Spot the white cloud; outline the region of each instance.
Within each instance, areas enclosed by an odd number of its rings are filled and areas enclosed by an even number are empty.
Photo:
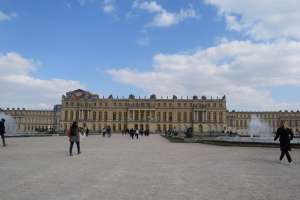
[[[115,11],[116,7],[115,9],[115,0],[104,0],[103,3],[103,11],[107,13],[111,13]]]
[[[137,0],[133,2],[133,7],[136,8],[146,11],[150,13],[154,14],[152,21],[147,24],[147,26],[160,27],[167,27],[175,25],[187,19],[192,18],[199,18],[199,17],[197,13],[193,8],[183,9],[176,13],[177,12],[170,12],[165,9],[155,1],[149,1]]]
[[[30,74],[35,70],[37,70],[40,65],[38,61],[31,59],[26,58],[15,52],[11,52],[4,54],[0,54],[0,92],[1,96],[0,103],[1,107],[16,107],[39,108],[51,108],[55,104],[60,103],[61,95],[70,90],[80,88],[84,88],[79,82],[71,80],[57,79],[50,79],[48,80],[36,78]]]
[[[158,54],[154,56],[153,70],[146,72],[141,72],[128,68],[108,70],[108,73],[112,76],[114,80],[140,88],[150,94],[155,93],[159,95],[170,95],[174,94],[186,96],[196,94],[201,95],[216,96],[227,95],[229,107],[237,109],[257,109],[261,110],[268,109],[299,109],[299,105],[294,105],[283,102],[279,102],[273,99],[270,88],[280,86],[300,86],[300,42],[290,41],[271,43],[255,43],[248,41],[226,41],[215,46],[187,54],[176,54],[170,55]]]
[[[242,32],[248,35],[257,40],[272,40],[280,38],[286,38],[300,40],[300,28],[299,24],[300,18],[300,4],[299,0],[245,0],[241,1],[231,0],[205,0],[206,3],[213,5],[217,7],[220,15],[224,17],[227,23],[227,27],[231,30]]]
[[[0,12],[0,22],[3,21],[8,21],[16,17],[17,15],[15,13],[7,14],[1,11]]]

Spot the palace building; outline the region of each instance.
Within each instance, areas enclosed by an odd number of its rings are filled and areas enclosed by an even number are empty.
[[[73,121],[78,121],[80,126],[87,125],[91,131],[98,131],[107,126],[111,127],[113,132],[119,132],[124,129],[129,128],[136,128],[146,130],[153,132],[161,132],[170,129],[183,130],[191,126],[195,132],[206,132],[211,131],[218,132],[226,129],[226,101],[225,96],[220,99],[208,99],[204,97],[199,98],[195,96],[191,99],[187,98],[178,99],[175,95],[170,99],[157,98],[156,95],[151,95],[150,98],[136,98],[132,94],[126,99],[113,98],[111,95],[107,98],[99,98],[99,96],[82,90],[75,90],[66,94],[62,98],[61,123],[61,128],[68,129]]]
[[[145,130],[149,130],[154,133],[158,133],[173,129],[179,131],[183,131],[187,128],[192,127],[195,134],[204,135],[229,131],[236,132],[240,134],[246,134],[251,118],[255,116],[264,122],[268,124],[272,131],[276,131],[280,119],[285,119],[296,134],[300,129],[300,112],[287,111],[281,112],[245,112],[227,111],[226,104],[226,97],[218,98],[208,98],[204,96],[200,97],[196,96],[183,98],[179,98],[175,95],[170,98],[159,98],[154,94],[147,98],[142,98],[131,95],[127,98],[121,98],[110,96],[106,98],[97,95],[83,90],[79,89],[67,93],[63,95],[61,105],[56,105],[53,110],[36,110],[14,109],[5,109],[0,111],[16,119],[17,127],[17,132],[37,132],[43,130],[65,131],[70,127],[73,121],[77,121],[80,126],[87,125],[91,132],[95,132],[99,133],[104,127],[110,126],[113,132],[120,132],[127,128],[136,128]]]

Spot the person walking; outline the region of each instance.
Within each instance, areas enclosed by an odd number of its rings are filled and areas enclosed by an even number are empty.
[[[135,133],[136,139],[140,138],[139,137],[139,130],[137,129],[136,128]]]
[[[89,133],[89,129],[90,128],[86,127],[85,132],[86,137],[88,137]]]
[[[291,152],[291,146],[290,141],[293,140],[294,135],[291,129],[290,129],[285,125],[285,121],[282,120],[280,123],[280,127],[277,130],[274,140],[275,142],[279,137],[280,145],[281,154],[280,157],[280,163],[285,155],[286,155],[287,158],[289,163],[292,163],[292,159],[289,153],[290,150]]]
[[[88,137],[89,131],[89,130],[86,124],[84,122],[83,129],[83,134],[87,137]]]
[[[111,136],[111,127],[109,125],[107,128],[107,134],[110,139]]]
[[[103,127],[102,132],[102,136],[105,137],[107,129],[105,128],[107,127]]]
[[[5,127],[5,120],[3,117],[0,122],[0,133],[2,141],[3,147],[7,146],[6,145],[5,140],[5,132],[6,134]]]
[[[134,139],[134,135],[135,133],[133,128],[131,128],[129,132],[130,134],[131,139]]]
[[[69,149],[69,155],[72,156],[73,156],[72,150],[73,148],[74,143],[76,143],[77,147],[77,153],[79,154],[81,153],[80,148],[80,142],[79,129],[77,123],[78,122],[73,122],[68,132],[70,144]]]
[[[145,136],[149,136],[149,129],[146,129],[145,134]]]

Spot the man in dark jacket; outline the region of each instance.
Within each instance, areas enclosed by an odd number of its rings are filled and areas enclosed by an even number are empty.
[[[4,148],[6,146],[5,139],[4,133],[5,134],[6,133],[5,130],[5,119],[2,118],[0,122],[0,133],[3,145]]]
[[[276,135],[274,139],[275,142],[279,137],[280,145],[281,154],[280,156],[280,160],[281,162],[285,154],[287,158],[289,163],[293,162],[292,161],[291,157],[289,153],[290,150],[291,152],[291,147],[290,140],[292,140],[294,136],[294,135],[291,129],[287,128],[285,125],[285,121],[281,121],[280,123],[280,127],[277,130]]]
[[[131,139],[134,139],[134,136],[135,132],[133,128],[131,128],[130,131],[130,135]]]

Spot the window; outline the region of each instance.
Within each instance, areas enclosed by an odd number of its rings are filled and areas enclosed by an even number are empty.
[[[124,121],[127,121],[127,112],[124,112]]]
[[[186,122],[187,122],[187,112],[184,112],[183,115],[183,121]]]
[[[68,111],[65,111],[65,116],[64,119],[65,117],[65,121],[68,121]]]
[[[169,122],[172,122],[173,120],[172,112],[169,112]]]
[[[104,120],[107,121],[108,119],[108,114],[106,110],[104,113]]]
[[[103,112],[99,111],[98,116],[99,121],[102,121],[102,113]]]
[[[208,112],[208,121],[211,121],[211,114],[212,113]]]
[[[74,115],[73,117],[74,114],[73,111],[70,111],[70,120],[73,120]]]
[[[93,111],[93,120],[96,121],[96,113],[97,112]]]
[[[136,113],[134,115],[134,119],[135,121],[139,120],[139,112],[137,111],[133,112]]]
[[[167,121],[166,112],[163,112],[163,120],[165,123],[166,119]]]
[[[144,111],[140,111],[141,113],[141,120],[144,120]]]
[[[84,110],[84,120],[86,121],[88,118],[88,111],[86,110]]]
[[[117,116],[116,112],[113,112],[113,121],[116,121],[117,118],[116,114]]]
[[[150,119],[150,111],[146,111],[146,120],[149,121]]]
[[[159,112],[157,112],[157,121],[161,121],[161,113]]]
[[[216,122],[217,120],[217,116],[216,112],[213,112],[213,121]]]
[[[221,111],[219,114],[219,122],[223,123],[223,113]]]
[[[122,113],[120,111],[118,114],[118,121],[122,121]]]

